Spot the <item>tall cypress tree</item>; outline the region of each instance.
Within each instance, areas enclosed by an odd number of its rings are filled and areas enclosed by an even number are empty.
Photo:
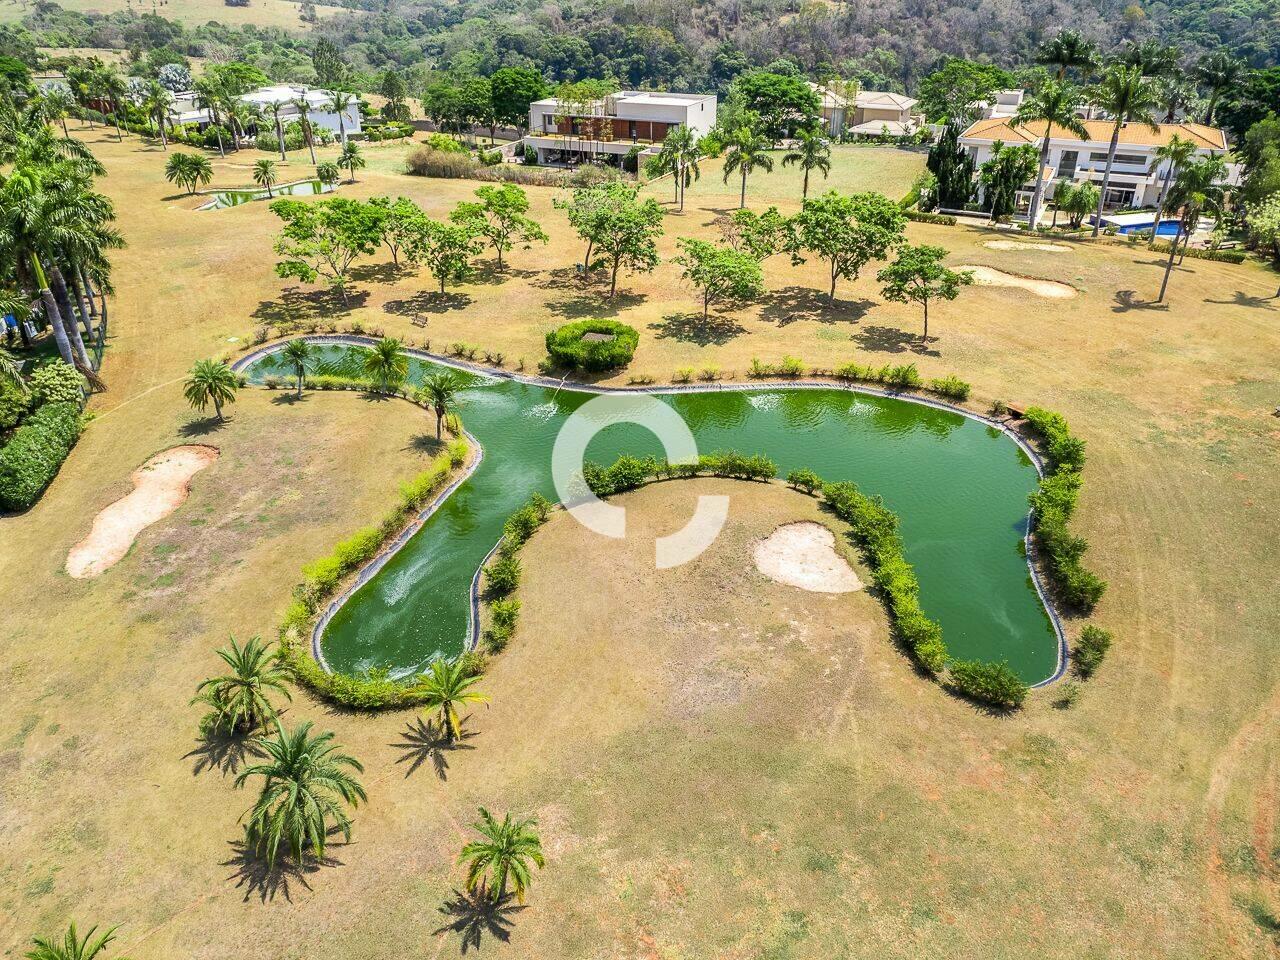
[[[930,149],[927,160],[927,166],[937,179],[938,203],[941,207],[961,209],[973,196],[973,179],[975,168],[972,156],[959,144],[960,125],[953,120],[946,124],[936,143]]]

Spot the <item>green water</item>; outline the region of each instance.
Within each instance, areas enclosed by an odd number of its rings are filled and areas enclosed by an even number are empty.
[[[202,206],[201,210],[215,210],[238,206],[252,201],[269,198],[266,188],[258,189],[231,190],[216,192],[206,195],[212,198],[210,202]],[[270,199],[288,196],[307,196],[330,192],[334,190],[332,186],[325,187],[319,180],[308,180],[272,188]]]
[[[853,480],[867,493],[879,494],[900,517],[907,556],[917,571],[924,611],[940,623],[953,656],[1006,662],[1029,683],[1043,680],[1055,671],[1058,644],[1020,551],[1026,523],[1027,496],[1037,484],[1036,470],[1018,446],[1000,431],[960,415],[913,403],[843,390],[766,389],[662,396],[687,422],[702,452],[729,449],[771,456],[781,473],[807,466],[827,480]],[[593,395],[463,374],[460,412],[465,425],[485,449],[482,464],[396,555],[335,614],[321,641],[330,668],[349,674],[384,666],[397,676],[416,672],[438,654],[457,654],[467,637],[469,585],[482,559],[498,539],[504,519],[536,490],[555,501],[550,465],[552,445],[562,421]],[[587,450],[590,459],[606,464],[622,453],[661,455],[659,441],[640,426],[616,423],[598,433]],[[276,371],[270,357],[257,361],[248,371],[255,380]],[[325,344],[320,350],[329,361],[340,361],[350,348]],[[435,365],[413,359],[410,376],[417,382]],[[432,431],[433,418],[424,413],[423,433]]]

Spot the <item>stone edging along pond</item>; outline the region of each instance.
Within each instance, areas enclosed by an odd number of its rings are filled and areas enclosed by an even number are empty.
[[[993,428],[1010,438],[1029,459],[1042,481],[1046,475],[1046,461],[1027,438],[1005,421],[986,416],[942,400],[833,379],[770,380],[746,383],[707,383],[660,386],[603,386],[497,369],[407,346],[404,353],[416,359],[490,378],[509,380],[549,388],[560,387],[591,394],[631,393],[655,395],[723,391],[767,391],[781,389],[834,389],[909,402],[960,415]],[[311,656],[325,677],[335,680],[342,675],[331,673],[323,658],[320,641],[324,628],[351,594],[370,580],[477,467],[484,453],[477,441],[463,431],[476,456],[462,475],[454,479],[417,517],[360,570],[354,581],[328,602],[323,614],[310,631]],[[1030,686],[1034,689],[1047,686],[1063,678],[1068,666],[1068,648],[1063,622],[1049,591],[1033,536],[1033,516],[1029,509],[1024,543],[1030,579],[1057,638],[1056,667],[1050,676]],[[318,691],[346,705],[360,707],[407,706],[417,702],[412,686],[383,678],[381,684],[399,688],[398,694],[391,697],[355,698],[344,696],[327,683]],[[368,347],[376,343],[376,338],[349,334],[307,334],[300,337],[312,343]],[[474,649],[479,639],[479,586],[481,565],[470,586],[468,649]],[[232,370],[242,372],[260,358],[278,351],[286,342],[299,337],[288,337],[256,348],[232,362]],[[355,686],[366,682],[354,677],[348,679]],[[313,680],[303,675],[304,681],[315,687]]]

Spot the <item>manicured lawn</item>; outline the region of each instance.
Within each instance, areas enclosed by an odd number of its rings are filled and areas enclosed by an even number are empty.
[[[953,261],[1072,283],[1079,297],[1050,302],[1011,288],[977,287],[930,313],[937,339],[921,349],[917,311],[881,302],[870,274],[823,303],[823,266],[768,262],[766,300],[694,323],[694,296],[671,266],[624,280],[613,304],[573,278],[580,247],[543,189],[530,196],[552,240],[438,299],[429,275],[394,274],[381,253],[359,271],[351,308],[273,275],[275,219],[264,203],[200,214],[163,179],[160,148],[81,131],[105,162],[128,248],[118,254],[105,392],[92,402],[96,417],[42,502],[27,515],[0,519],[0,561],[11,577],[0,612],[0,944],[12,955],[67,921],[122,923],[120,952],[139,960],[456,956],[437,909],[462,876],[454,861],[477,805],[538,815],[549,860],[506,947],[486,938],[483,955],[522,957],[1105,957],[1274,956],[1280,684],[1275,645],[1280,442],[1280,308],[1271,271],[1188,260],[1174,275],[1168,307],[1150,308],[1162,263],[1140,249],[1080,244],[1063,254],[987,249],[984,230],[910,225],[911,240],[945,244]],[[1077,527],[1111,587],[1095,618],[1118,636],[1110,658],[1070,711],[1040,693],[1020,715],[992,718],[914,676],[887,638],[882,607],[867,593],[822,598],[763,582],[742,561],[746,544],[785,519],[824,519],[812,501],[772,486],[734,494],[731,529],[698,564],[655,575],[644,539],[604,544],[561,516],[525,548],[524,614],[513,645],[494,662],[466,749],[450,753],[445,781],[405,743],[410,715],[340,714],[296,692],[287,722],[313,719],[366,764],[370,803],[356,812],[355,843],[332,848],[334,863],[264,893],[236,863],[237,818],[252,800],[219,771],[193,773],[197,709],[187,702],[228,635],[272,634],[303,563],[383,512],[423,461],[433,418],[403,403],[316,392],[297,405],[267,391],[245,393],[225,428],[205,435],[182,404],[180,379],[195,358],[239,351],[262,325],[272,332],[353,321],[438,345],[461,339],[536,364],[548,328],[585,316],[615,316],[642,331],[633,372],[666,381],[677,367],[715,365],[741,378],[752,357],[800,356],[809,366],[916,361],[927,377],[953,372],[974,383],[976,405],[998,398],[1061,410],[1090,445]],[[223,448],[180,509],[143,533],[122,563],[94,581],[73,581],[60,571],[68,551],[149,455],[194,438]],[[405,194],[442,217],[477,184],[397,176],[389,146],[343,195]],[[716,480],[654,486],[630,497],[635,530],[681,524],[696,492],[715,492]],[[660,252],[671,257],[677,235],[710,236],[725,195],[694,199],[687,212],[670,216]],[[245,185],[255,153],[214,162],[217,186]],[[311,172],[295,153],[282,180]]]

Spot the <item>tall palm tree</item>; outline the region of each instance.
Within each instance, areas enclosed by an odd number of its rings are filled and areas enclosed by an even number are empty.
[[[267,103],[264,110],[272,116],[277,137],[280,156],[281,161],[286,160],[285,137],[281,117],[281,112],[287,105],[287,101]]]
[[[522,902],[531,880],[531,864],[541,869],[545,863],[539,836],[534,829],[537,823],[534,818],[513,821],[509,812],[500,823],[482,806],[479,810],[481,820],[472,826],[484,838],[465,844],[458,860],[468,866],[466,884],[468,890],[487,889],[497,902],[505,898],[508,882],[513,888],[518,900]]]
[[[194,194],[197,186],[208,184],[212,178],[212,168],[209,159],[202,154],[195,154],[175,151],[168,159],[165,169],[165,179],[184,187],[189,195]]]
[[[1156,134],[1160,130],[1151,111],[1158,103],[1158,95],[1155,85],[1143,75],[1140,68],[1115,64],[1108,68],[1098,84],[1091,88],[1089,95],[1090,102],[1108,114],[1113,124],[1092,236],[1099,236],[1102,225],[1102,215],[1121,132],[1126,124],[1132,122],[1141,123]]]
[[[386,390],[397,388],[405,381],[408,375],[408,358],[403,349],[401,341],[397,339],[384,337],[376,342],[372,347],[364,348],[361,364],[363,373],[375,387]]]
[[[1178,118],[1178,111],[1188,106],[1195,97],[1195,88],[1182,75],[1155,78],[1153,82],[1159,108],[1164,111],[1163,123],[1175,123]]]
[[[312,165],[317,163],[315,152],[309,113],[311,105],[304,93],[290,102],[298,112],[298,117],[304,140],[308,148]]]
[[[1165,198],[1165,212],[1179,211],[1179,229],[1172,243],[1157,303],[1163,302],[1181,237],[1186,232],[1188,242],[1201,216],[1207,214],[1220,219],[1225,213],[1227,168],[1221,156],[1215,154],[1189,161],[1180,168]]]
[[[232,134],[233,144],[237,153],[241,150],[241,140],[246,137],[249,125],[254,122],[258,115],[256,109],[250,104],[233,95],[223,94],[222,109],[228,120]]]
[[[1029,212],[1029,227],[1034,230],[1038,220],[1044,190],[1044,171],[1048,164],[1052,134],[1055,127],[1071,132],[1082,138],[1087,138],[1088,132],[1077,113],[1083,99],[1079,89],[1064,82],[1050,80],[1045,82],[1037,93],[1025,99],[1019,108],[1014,120],[1015,125],[1045,124],[1033,195]]]
[[[264,158],[256,161],[254,165],[252,176],[255,183],[267,190],[268,199],[273,196],[273,186],[277,180],[277,168],[274,160]]]
[[[148,87],[143,106],[148,115],[156,124],[163,149],[167,150],[167,137],[166,128],[173,99],[173,94],[157,82],[153,81]]]
[[[271,650],[271,645],[255,635],[242,648],[232,636],[229,648],[221,648],[215,652],[228,665],[229,673],[204,680],[197,686],[197,696],[190,702],[210,705],[211,710],[206,719],[211,726],[230,735],[249,733],[277,718],[277,711],[267,694],[272,691],[292,700],[285,682],[288,674],[277,653]]]
[[[301,400],[306,374],[314,360],[315,352],[310,342],[303,338],[297,338],[286,344],[280,354],[281,360],[287,365],[292,367],[296,376],[297,388],[297,397]]]
[[[1098,48],[1094,42],[1085,38],[1077,30],[1065,29],[1059,31],[1056,35],[1042,42],[1035,57],[1036,62],[1057,68],[1057,79],[1060,83],[1065,80],[1068,69],[1075,68],[1080,70],[1081,74],[1086,76],[1096,68],[1099,59]]]
[[[784,167],[794,164],[798,165],[803,172],[803,181],[802,200],[807,198],[811,170],[820,170],[825,180],[829,175],[831,164],[830,145],[817,129],[800,129],[797,133],[797,146],[783,156],[782,163]]]
[[[33,949],[25,954],[26,960],[94,960],[105,951],[106,947],[115,937],[116,926],[96,935],[97,930],[96,926],[90,928],[82,939],[78,934],[76,926],[73,921],[60,942],[56,939],[37,937],[33,939]]]
[[[699,162],[704,155],[697,133],[685,124],[674,130],[675,140],[672,146],[673,150],[680,193],[679,210],[683,213],[687,188],[690,183],[700,179],[701,172]]]
[[[1247,71],[1246,64],[1226,51],[1222,50],[1201,57],[1192,70],[1195,78],[1209,93],[1205,117],[1205,124],[1212,125],[1215,111],[1219,98],[1223,92],[1241,81]]]
[[[202,359],[194,363],[184,384],[184,395],[192,407],[202,413],[211,402],[214,406],[216,415],[220,422],[224,420],[222,409],[224,403],[234,403],[239,384],[236,375],[226,363],[210,359]]]
[[[448,741],[452,741],[460,734],[461,722],[456,709],[461,705],[488,702],[488,697],[471,688],[482,679],[481,675],[467,672],[466,665],[459,659],[450,662],[439,658],[430,663],[428,672],[423,675],[424,705],[438,712],[440,725]]]
[[[1135,66],[1140,68],[1144,76],[1155,77],[1177,74],[1180,69],[1180,49],[1175,46],[1161,44],[1158,40],[1150,39],[1139,43],[1127,40],[1115,55],[1114,61],[1125,66]]]
[[[418,393],[419,400],[430,405],[437,418],[436,439],[440,440],[442,436],[442,426],[444,418],[456,407],[458,393],[463,386],[452,373],[444,372],[427,377]]]
[[[339,165],[347,168],[350,173],[350,182],[356,183],[355,170],[364,168],[366,163],[357,144],[353,142],[347,142],[342,148],[337,159]]]
[[[1160,192],[1157,201],[1155,218],[1149,246],[1153,246],[1156,241],[1165,205],[1165,198],[1178,171],[1196,155],[1198,148],[1194,141],[1174,134],[1167,143],[1160,146],[1154,151],[1153,160],[1148,172],[1148,176],[1154,176],[1163,164],[1164,170]]]
[[[341,145],[345,147],[348,141],[345,126],[344,114],[358,102],[355,95],[349,92],[341,90],[333,90],[330,95],[330,108],[337,115],[339,124],[339,137]]]
[[[269,866],[274,866],[281,844],[286,844],[296,861],[301,861],[308,850],[317,858],[323,857],[331,822],[350,841],[352,823],[343,804],[354,807],[367,798],[364,788],[349,771],[363,772],[363,767],[355,758],[340,752],[329,732],[312,735],[309,721],[288,732],[277,718],[275,736],[255,739],[254,743],[266,756],[266,762],[247,767],[235,780],[238,788],[252,777],[264,778],[259,798],[246,814],[246,838],[255,851],[265,856]]]
[[[101,95],[105,97],[111,104],[118,142],[122,142],[124,132],[121,122],[122,105],[127,92],[127,83],[114,68],[105,64],[96,74],[96,82]]]
[[[49,122],[60,122],[64,137],[70,137],[66,122],[68,116],[76,104],[75,99],[67,89],[60,87],[52,87],[41,96],[39,103],[41,111]]]
[[[199,98],[199,102],[209,111],[213,129],[215,133],[220,157],[225,158],[225,147],[221,134],[223,116],[222,111],[224,101],[223,86],[214,76],[206,75],[196,80],[194,86]]]
[[[767,137],[759,133],[750,125],[744,123],[731,134],[728,143],[728,149],[723,168],[723,182],[727,183],[730,176],[735,172],[739,172],[741,180],[739,209],[745,208],[745,192],[748,176],[757,169],[770,173],[773,169],[773,160],[768,151],[771,144]]]

